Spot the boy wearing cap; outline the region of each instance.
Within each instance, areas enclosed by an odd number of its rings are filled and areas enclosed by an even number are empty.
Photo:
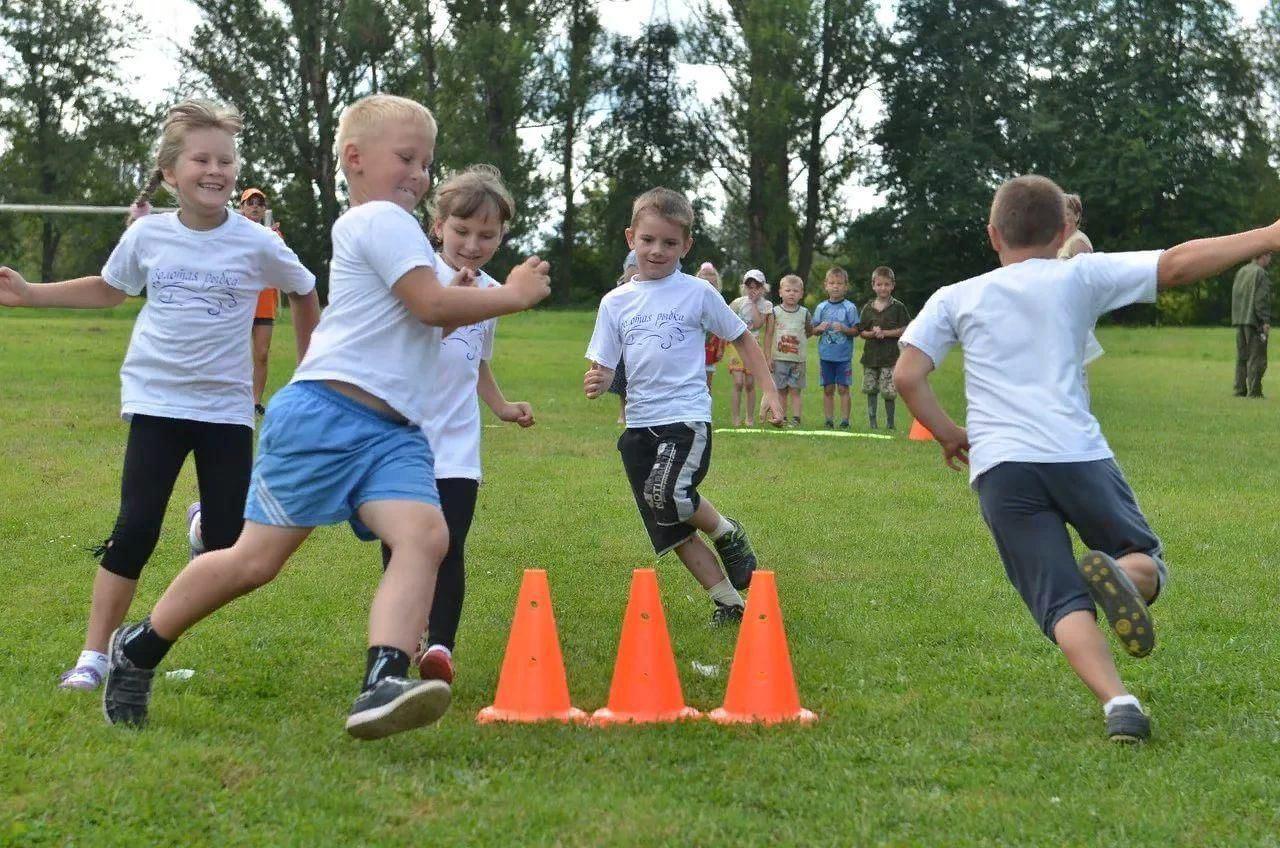
[[[770,371],[773,365],[768,355],[773,345],[774,322],[773,305],[766,296],[769,290],[763,271],[752,268],[744,275],[740,291],[742,295],[730,303],[730,309],[742,319],[765,354]],[[745,425],[752,428],[755,424],[755,381],[736,349],[731,347],[726,353],[725,360],[733,382],[731,409],[732,425],[737,428],[743,422],[741,406],[744,392],[746,396]]]
[[[823,400],[825,424],[826,429],[833,429],[834,397],[838,390],[840,396],[841,414],[840,429],[848,429],[851,409],[850,387],[851,383],[851,366],[854,350],[853,338],[859,331],[859,313],[856,306],[846,299],[848,287],[848,273],[842,268],[834,265],[825,275],[824,286],[828,299],[817,306],[813,319],[813,332],[820,336],[818,347],[820,366],[820,378],[824,394]]]

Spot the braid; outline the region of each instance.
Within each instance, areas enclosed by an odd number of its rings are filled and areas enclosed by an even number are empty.
[[[163,181],[163,172],[158,166],[153,172],[147,182],[134,201],[133,205],[138,206],[149,204],[152,196]]]

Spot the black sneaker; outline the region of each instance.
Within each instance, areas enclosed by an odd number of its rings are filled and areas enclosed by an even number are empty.
[[[108,650],[108,667],[103,690],[103,711],[108,722],[113,725],[122,724],[140,728],[146,725],[149,700],[155,670],[139,668],[125,656],[122,649],[124,637],[135,625],[125,625],[115,630],[110,639]]]
[[[1109,555],[1091,550],[1081,558],[1078,566],[1094,602],[1102,609],[1113,631],[1126,651],[1134,657],[1146,657],[1155,646],[1154,627],[1145,602],[1129,578]]]
[[[718,627],[741,622],[744,614],[744,607],[733,605],[726,605],[715,601],[715,609],[713,612],[710,623],[714,627]]]
[[[826,419],[824,423],[824,428],[829,430],[834,428],[834,424],[832,419]]]
[[[447,711],[451,701],[451,687],[442,680],[425,680],[415,681],[408,678],[394,676],[381,679],[373,688],[360,694],[353,704],[346,723],[348,734],[360,739],[375,739],[434,723]]]
[[[1150,718],[1137,706],[1132,704],[1122,704],[1114,707],[1106,718],[1106,729],[1109,740],[1118,743],[1136,743],[1148,740],[1151,732]]]
[[[842,419],[839,426],[840,430],[846,430],[850,429],[850,423],[848,419]]]
[[[714,541],[714,545],[732,586],[739,591],[747,589],[757,565],[757,558],[741,524],[734,519],[728,518],[734,529]]]

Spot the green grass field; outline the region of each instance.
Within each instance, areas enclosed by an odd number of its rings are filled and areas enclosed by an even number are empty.
[[[509,397],[534,403],[537,428],[485,428],[486,480],[469,546],[469,592],[462,626],[453,709],[437,726],[377,743],[355,743],[341,728],[363,666],[368,602],[379,575],[378,552],[341,527],[319,529],[277,581],[201,624],[169,654],[163,669],[194,668],[190,681],[157,680],[149,728],[141,734],[105,726],[98,697],[55,691],[56,678],[80,650],[97,545],[115,518],[126,427],[118,420],[118,373],[134,309],[95,314],[0,314],[0,843],[6,845],[1280,845],[1280,725],[1276,607],[1280,542],[1275,501],[1276,402],[1230,398],[1234,338],[1225,330],[1103,329],[1107,356],[1092,367],[1094,407],[1150,519],[1165,541],[1173,579],[1155,611],[1161,643],[1149,660],[1119,659],[1122,674],[1155,716],[1154,742],[1135,750],[1104,741],[1100,710],[1035,626],[1007,581],[963,477],[942,467],[936,445],[907,442],[905,409],[894,441],[754,434],[719,437],[704,493],[748,527],[764,566],[776,570],[802,701],[821,716],[815,727],[723,728],[709,723],[601,730],[559,726],[477,726],[474,713],[491,702],[522,568],[548,569],[574,703],[588,711],[604,705],[632,569],[653,563],[616,455],[615,399],[587,402],[580,391],[590,313],[546,313],[503,320],[494,368]],[[722,701],[735,633],[707,627],[710,604],[673,556],[658,571],[687,702],[707,711]],[[180,480],[159,546],[143,576],[133,618],[146,612],[187,558],[182,513],[196,491],[189,467]],[[953,415],[963,413],[958,353],[935,382]],[[287,381],[293,352],[288,328],[277,330],[271,386]],[[716,422],[728,422],[727,374],[718,375]],[[819,390],[806,394],[807,423],[821,423]],[[693,662],[717,667],[712,677],[694,671]]]

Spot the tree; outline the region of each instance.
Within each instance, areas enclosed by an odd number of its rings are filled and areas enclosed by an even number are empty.
[[[81,0],[0,0],[0,127],[10,143],[0,160],[0,194],[15,201],[114,204],[125,203],[140,184],[139,167],[146,155],[147,115],[140,103],[121,92],[125,84],[115,64],[130,47],[140,21],[129,12]],[[97,252],[114,242],[121,227],[120,220],[70,223],[65,218],[44,215],[39,230],[39,275],[45,282],[55,277],[55,264],[63,235],[72,227],[90,237]]]

